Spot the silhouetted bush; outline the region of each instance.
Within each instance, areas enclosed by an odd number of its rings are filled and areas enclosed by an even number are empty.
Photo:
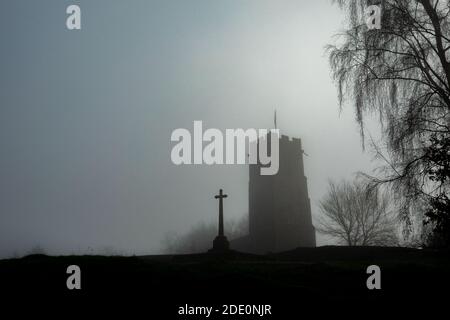
[[[203,222],[192,227],[186,234],[179,236],[171,234],[166,234],[162,245],[164,253],[173,254],[198,253],[205,252],[212,248],[212,243],[218,232],[218,223],[205,223]],[[248,233],[248,218],[246,214],[242,219],[229,220],[225,222],[225,234],[229,240],[243,236]]]

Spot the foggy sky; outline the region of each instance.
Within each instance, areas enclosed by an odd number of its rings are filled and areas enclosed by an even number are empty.
[[[277,109],[278,126],[284,134],[301,138],[306,154],[305,167],[314,218],[318,213],[317,203],[326,191],[327,179],[350,178],[354,172],[373,169],[370,155],[362,151],[358,128],[351,107],[339,113],[336,89],[332,82],[324,47],[341,28],[343,16],[329,1],[283,0],[181,1],[47,1],[3,0],[0,4],[0,257],[25,253],[38,244],[51,254],[87,253],[107,246],[128,254],[157,253],[166,233],[183,233],[199,222],[217,220],[217,204],[213,197],[221,187],[229,196],[225,202],[225,219],[248,213],[248,166],[174,166],[170,159],[172,130],[179,128],[193,129],[193,120],[202,120],[205,128],[273,128],[273,110]],[[82,31],[66,30],[66,7],[71,4],[79,4],[82,12]],[[319,236],[319,245],[326,242]]]

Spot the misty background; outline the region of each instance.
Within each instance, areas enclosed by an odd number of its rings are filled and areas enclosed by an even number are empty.
[[[358,128],[351,108],[339,112],[336,89],[332,81],[324,47],[340,29],[344,16],[330,1],[285,0],[221,1],[194,0],[186,1],[44,1],[4,0],[0,5],[0,257],[25,254],[38,244],[49,254],[87,253],[109,247],[125,254],[159,253],[162,239],[169,233],[182,234],[198,223],[216,221],[219,207],[214,197],[220,187],[230,196],[224,202],[225,220],[248,214],[248,167],[243,165],[225,166],[174,166],[170,159],[172,130],[179,128],[193,129],[193,120],[202,120],[205,128],[273,128],[273,112],[277,109],[277,123],[283,134],[301,138],[304,150],[310,156],[304,158],[313,218],[318,216],[318,202],[325,193],[328,179],[341,180],[360,170],[368,172],[375,167],[368,152],[363,152]],[[82,13],[82,28],[79,32],[66,30],[66,6],[78,3]],[[330,243],[318,234],[318,245]]]

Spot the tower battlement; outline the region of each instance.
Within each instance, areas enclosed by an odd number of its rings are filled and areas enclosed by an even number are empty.
[[[281,135],[281,140],[284,141],[288,141],[292,143],[299,144],[301,145],[301,139],[299,138],[292,137],[285,135]]]

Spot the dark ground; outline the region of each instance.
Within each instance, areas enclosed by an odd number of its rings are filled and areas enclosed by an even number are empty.
[[[450,256],[448,251],[420,250],[401,248],[357,247],[322,247],[318,248],[301,248],[285,253],[261,256],[233,252],[226,257],[207,254],[124,257],[86,256],[59,256],[31,255],[22,259],[0,260],[0,288],[2,292],[2,302],[13,301],[43,301],[47,307],[54,303],[84,307],[86,303],[97,308],[125,308],[129,310],[145,309],[149,320],[158,314],[158,319],[206,319],[200,316],[177,317],[178,308],[187,304],[194,306],[212,306],[219,309],[224,304],[272,304],[272,316],[259,317],[229,316],[222,319],[296,319],[305,318],[306,310],[311,311],[316,315],[345,314],[351,318],[364,318],[375,313],[413,314],[420,311],[448,310],[450,303],[449,287],[450,283]],[[66,286],[66,268],[73,264],[81,267],[82,290],[69,291]],[[381,290],[368,290],[366,286],[366,268],[373,263],[381,268]]]

